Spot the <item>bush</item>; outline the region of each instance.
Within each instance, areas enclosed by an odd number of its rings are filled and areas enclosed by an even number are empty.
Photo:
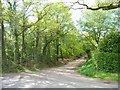
[[[102,71],[114,73],[118,72],[118,62],[119,56],[120,54],[113,53],[103,52],[94,52],[93,57],[94,61],[96,65],[97,69]]]
[[[94,76],[97,71],[96,66],[95,68],[95,64],[94,64],[92,59],[89,60],[82,65],[83,66],[78,68],[78,72],[85,75],[90,77],[94,77]]]
[[[116,53],[120,53],[120,33],[116,31],[117,32],[112,32],[107,35],[103,40],[101,40],[98,46],[99,51],[102,52]]]
[[[112,73],[101,71],[100,71],[97,69],[93,59],[89,59],[91,60],[88,60],[88,62],[86,62],[81,66],[83,67],[78,67],[78,71],[77,69],[78,73],[79,73],[86,76],[94,78],[99,78],[107,80],[116,80],[114,81],[118,80],[118,74],[116,73]]]

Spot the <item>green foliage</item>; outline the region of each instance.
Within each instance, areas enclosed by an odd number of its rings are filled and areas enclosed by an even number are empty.
[[[98,70],[106,72],[117,73],[118,71],[118,64],[119,56],[120,54],[113,53],[103,52],[94,52],[93,56],[94,60],[95,63]]]
[[[119,46],[120,48],[120,40],[119,42],[120,38],[120,35],[118,31],[113,31],[109,33],[106,37],[101,40],[98,47],[98,51],[93,53],[94,62],[96,63],[97,69],[102,71],[107,72],[115,73],[116,72],[117,74],[118,70],[118,65],[120,49]]]
[[[101,71],[99,71],[94,63],[94,61],[95,60],[91,59],[90,60],[82,65],[82,67],[79,67],[77,70],[77,72],[83,75],[94,78],[98,78],[106,80],[113,80],[118,81],[118,73],[112,73]]]
[[[82,32],[86,39],[86,41],[90,42],[90,44],[91,44],[96,47],[97,47],[100,41],[100,39],[104,37],[105,36],[107,36],[105,35],[111,31],[114,31],[118,29],[118,23],[117,25],[118,19],[116,18],[118,18],[116,13],[119,11],[115,10],[113,11],[115,12],[111,11],[101,11],[103,10],[94,11],[86,10],[88,11],[84,11],[81,15],[81,17],[79,21],[78,21],[80,29],[81,27],[81,32]]]
[[[104,38],[102,40],[99,44],[98,48],[100,52],[104,52],[115,53],[120,53],[120,33],[117,31],[113,32],[111,32]]]
[[[83,74],[90,77],[93,77],[97,71],[96,66],[95,68],[95,64],[94,64],[92,59],[89,60],[83,64],[83,66],[78,68],[78,72],[81,74]]]
[[[58,65],[61,59],[64,61],[64,58],[67,58],[79,56],[83,54],[84,52],[79,41],[81,34],[80,36],[79,32],[76,27],[75,27],[71,17],[71,13],[64,3],[60,2],[41,4],[43,3],[38,2],[38,4],[28,1],[21,0],[21,5],[20,5],[14,1],[6,2],[8,1],[4,1],[2,2],[7,3],[5,7],[3,3],[4,10],[5,9],[3,13],[4,15],[4,23],[5,35],[3,36],[5,40],[5,50],[6,58],[3,62],[3,72],[14,72],[25,71],[26,69],[35,70],[35,68],[40,69],[45,66],[46,67],[50,67]],[[32,16],[32,21],[31,19]]]
[[[118,80],[118,76],[117,72],[118,74],[119,58],[120,54],[119,53],[120,49],[119,48],[120,43],[119,41],[120,37],[119,32],[114,31],[112,32],[111,32],[104,38],[100,41],[98,48],[99,49],[93,52],[92,53],[92,59],[88,60],[88,62],[87,62],[81,67],[79,67],[78,72],[81,74],[91,77],[104,79],[109,80]]]
[[[88,12],[83,14],[85,17],[81,20],[80,21],[80,25],[83,32],[80,35],[80,31],[78,31],[73,22],[71,16],[72,15],[70,11],[66,5],[64,3],[60,2],[41,4],[43,3],[39,2],[36,3],[28,1],[20,0],[21,4],[17,3],[18,2],[14,0],[9,2],[5,1],[0,2],[0,9],[4,9],[2,13],[3,24],[5,24],[3,26],[5,33],[2,32],[5,41],[4,45],[5,49],[5,58],[3,61],[3,72],[14,72],[25,71],[26,69],[35,70],[35,68],[40,69],[45,66],[45,67],[49,67],[58,65],[61,58],[64,62],[64,58],[79,57],[86,54],[87,54],[89,58],[91,55],[90,51],[95,50],[96,47],[98,43],[103,36],[104,35],[103,31],[108,31],[113,29],[113,27],[116,31],[116,18],[115,20],[110,18],[110,15],[113,15],[112,18],[115,18],[115,15],[110,13],[100,11],[94,12]],[[85,66],[93,70],[95,70],[94,66],[92,66],[91,61]],[[94,73],[91,72],[91,77]],[[88,74],[89,76],[89,70],[88,72],[87,70]],[[114,21],[114,23],[112,22],[110,21]],[[115,47],[117,44],[113,46]]]

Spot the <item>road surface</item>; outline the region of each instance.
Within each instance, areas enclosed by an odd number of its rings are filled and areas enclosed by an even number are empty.
[[[2,87],[5,88],[118,88],[118,83],[116,82],[111,81],[107,81],[103,80],[90,78],[80,75],[75,71],[77,69],[75,69],[82,61],[82,59],[80,59],[73,61],[66,65],[60,67],[54,68],[49,69],[45,70],[30,72],[14,73],[5,74],[1,77],[2,79]]]

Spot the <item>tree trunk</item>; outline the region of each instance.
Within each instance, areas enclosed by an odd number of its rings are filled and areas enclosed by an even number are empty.
[[[64,60],[63,55],[62,49],[61,47],[60,51],[62,62]]]
[[[44,54],[42,55],[46,55],[46,49],[49,44],[53,41],[52,39],[48,41],[46,35],[44,39],[45,42],[42,53]]]
[[[48,65],[50,63],[51,59],[50,55],[51,57],[50,47],[50,43],[47,47],[47,59]]]
[[[3,19],[1,23],[2,35],[2,55],[3,65],[7,65],[6,57],[5,46],[4,34],[5,30],[4,28]]]
[[[15,28],[14,33],[15,37],[14,50],[14,61],[18,63],[19,64],[20,64],[19,53],[18,38],[17,30]]]
[[[36,48],[38,48],[39,38],[39,32],[36,32],[36,36],[37,34],[36,39]]]
[[[0,41],[1,46],[0,50],[2,47],[2,57],[3,65],[7,64],[6,57],[5,45],[5,41],[4,37],[5,35],[5,31],[3,19],[2,8],[2,4],[0,0],[0,9],[1,13],[0,11],[0,16],[1,22],[0,20],[1,28],[0,26],[1,30],[0,31],[2,36],[0,37],[1,39],[1,43]]]
[[[59,50],[59,41],[57,37],[56,42],[56,59],[58,62]]]
[[[45,43],[43,49],[43,55],[46,55],[46,51],[47,43],[47,39],[45,35],[44,41]]]
[[[89,49],[87,49],[86,52],[88,59],[92,58],[91,57],[91,50]]]
[[[24,29],[22,32],[22,51],[21,60],[24,65],[25,56],[24,58],[25,54],[25,40]]]

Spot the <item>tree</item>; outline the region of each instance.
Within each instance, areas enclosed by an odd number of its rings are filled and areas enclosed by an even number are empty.
[[[0,28],[2,29],[0,29],[2,37],[1,36],[1,41],[3,42],[0,42],[2,45],[1,44],[2,48],[2,60],[5,65],[7,65],[6,62],[7,64],[6,60],[6,56],[5,45],[5,38],[4,40],[5,34],[4,21],[3,17],[4,19],[3,14],[3,9],[1,1],[0,2],[0,12],[1,10],[0,15],[0,23],[1,27]]]
[[[86,38],[88,41],[89,42],[94,46],[97,47],[97,45],[98,45],[101,38],[105,37],[105,35],[109,32],[113,30],[117,30],[117,25],[118,27],[117,23],[117,19],[114,18],[117,18],[117,15],[114,13],[118,11],[114,10],[116,11],[110,11],[108,12],[104,11],[104,12],[100,10],[98,11],[89,11],[89,12],[87,11],[83,13],[82,17],[85,17],[78,21],[79,23],[79,25],[82,30],[81,32],[83,32],[87,34],[83,34]]]
[[[16,0],[12,1],[6,0],[8,1],[3,1],[2,6],[3,4],[4,10],[2,14],[3,14],[4,18],[1,19],[5,22],[1,23],[3,25],[2,29],[6,33],[2,33],[4,37],[2,38],[6,41],[5,42],[3,46],[5,46],[5,51],[7,63],[9,63],[9,68],[4,67],[4,71],[8,71],[9,72],[12,70],[24,70],[24,67],[29,68],[36,68],[40,67],[41,68],[45,63],[45,66],[53,65],[57,64],[60,60],[64,60],[64,58],[77,57],[79,57],[85,54],[85,50],[83,48],[83,44],[82,44],[86,39],[77,29],[74,24],[71,17],[71,13],[68,8],[65,4],[61,2],[53,3],[46,3],[44,4],[27,1],[21,0],[21,4]],[[90,38],[92,43],[93,42],[94,38]],[[88,34],[92,36],[94,35],[92,34]],[[92,28],[92,27],[93,26],[89,27]]]

